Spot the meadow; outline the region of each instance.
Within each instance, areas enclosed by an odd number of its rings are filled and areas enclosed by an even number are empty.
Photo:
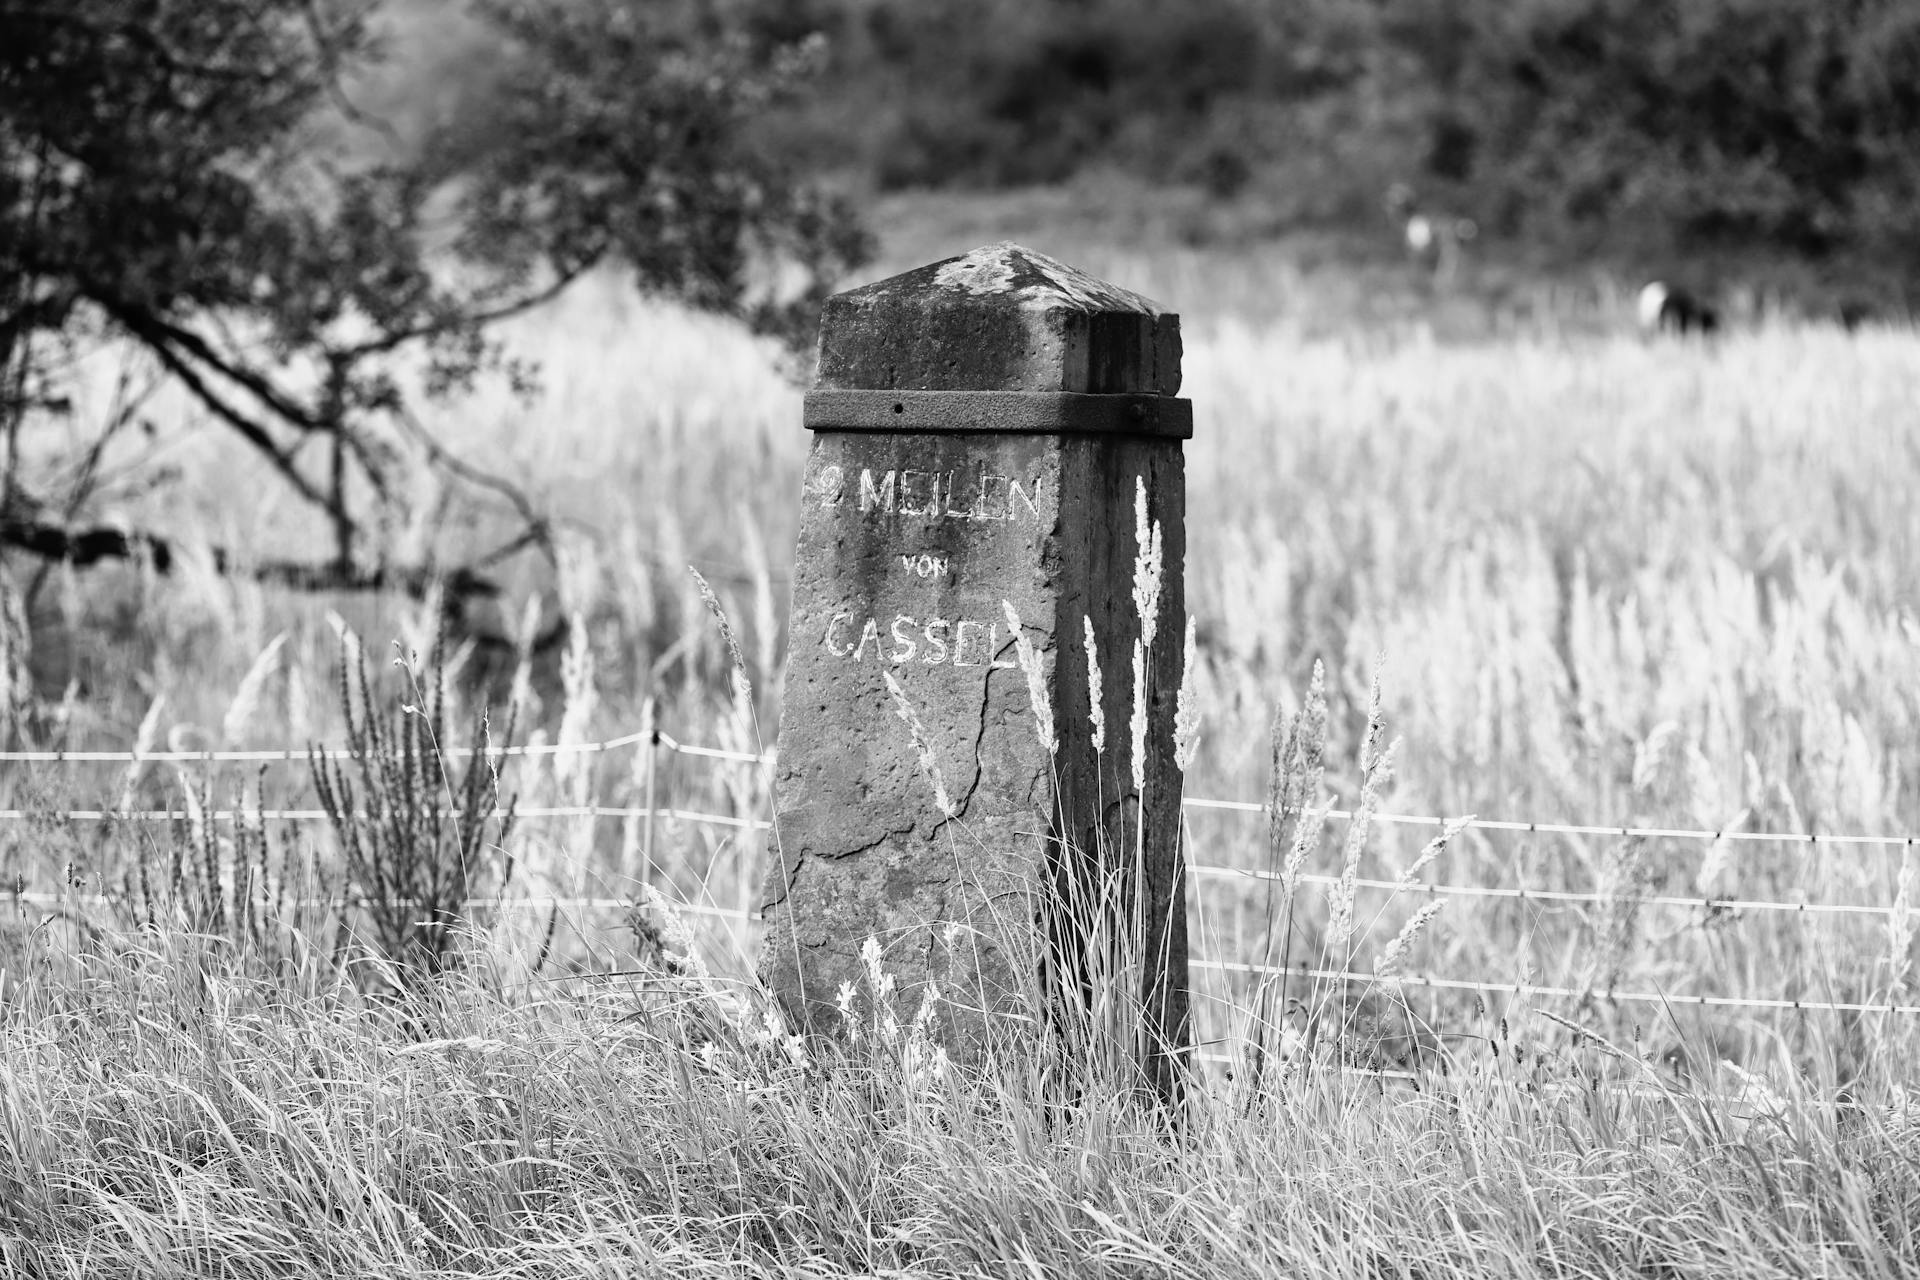
[[[1259,813],[1193,809],[1187,844],[1197,956],[1371,972],[1389,949],[1401,970],[1509,991],[1299,980],[1281,997],[1256,975],[1197,970],[1200,1077],[1175,1126],[1092,1067],[1068,1105],[1037,1067],[964,1072],[932,1057],[923,1027],[869,984],[867,1034],[838,1051],[794,1042],[768,1020],[751,984],[752,906],[765,835],[699,822],[524,818],[507,841],[517,876],[434,990],[400,999],[331,947],[323,912],[244,931],[210,927],[205,909],[251,874],[324,886],[334,840],[327,822],[265,821],[251,844],[223,826],[63,820],[68,808],[311,807],[309,770],[300,761],[254,766],[9,764],[2,876],[18,890],[5,935],[0,1256],[17,1275],[1896,1275],[1917,1265],[1910,1014],[1698,1004],[1697,998],[1915,1005],[1915,855],[1909,846],[1461,828],[1403,883],[1436,827],[1330,819],[1286,904],[1274,892],[1275,851]],[[1187,795],[1259,803],[1270,793],[1274,725],[1295,722],[1323,670],[1326,804],[1358,805],[1372,687],[1396,759],[1368,802],[1388,814],[1826,837],[1919,829],[1920,525],[1913,516],[1920,349],[1910,328],[1840,330],[1756,308],[1717,342],[1648,341],[1630,330],[1627,291],[1603,277],[1435,293],[1397,267],[1306,245],[1166,249],[988,202],[956,214],[896,204],[879,273],[1010,234],[1182,312],[1197,433],[1189,448],[1188,602],[1198,624],[1203,739]],[[655,726],[679,741],[752,754],[774,746],[800,459],[799,391],[764,344],[594,279],[511,334],[546,370],[537,400],[487,393],[441,408],[430,425],[562,517],[560,570],[521,565],[488,644],[454,649],[448,721],[463,741],[482,702],[526,744],[594,743]],[[45,746],[140,749],[340,744],[342,645],[368,654],[374,705],[421,701],[389,656],[427,651],[433,629],[420,602],[287,596],[193,567],[167,579],[132,569],[13,577],[6,642],[16,715]],[[747,820],[769,812],[763,765],[630,750],[506,762],[500,789],[532,805],[665,806]],[[227,501],[247,472],[164,394],[151,407],[178,491],[123,495],[128,519],[161,517],[204,543],[286,549],[316,535],[286,510]],[[454,546],[482,531],[423,490],[401,544]],[[729,655],[686,564],[702,570],[740,637],[753,699],[728,696]],[[1352,954],[1327,953],[1329,900],[1352,893]],[[561,654],[535,655],[524,641],[554,618],[570,624]],[[99,350],[95,395],[112,396],[120,355]],[[660,910],[644,886],[710,913]]]

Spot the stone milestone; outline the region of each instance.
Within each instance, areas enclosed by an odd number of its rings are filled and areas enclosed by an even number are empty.
[[[804,478],[775,799],[776,833],[762,900],[767,922],[761,973],[793,1022],[820,1033],[837,1029],[842,984],[856,986],[855,1008],[871,1006],[860,948],[877,939],[904,1020],[936,983],[938,1035],[953,1054],[971,1055],[1026,1034],[1096,977],[1106,934],[1094,917],[1133,922],[1134,981],[1166,1048],[1184,1042],[1187,1012],[1186,916],[1172,732],[1184,622],[1184,439],[1191,434],[1189,403],[1181,399],[1178,316],[1033,251],[1002,243],[830,298],[823,313],[818,380],[805,409],[813,440]],[[1133,651],[1143,632],[1133,601],[1138,487],[1162,538],[1156,634],[1147,657],[1145,787],[1135,786]],[[1096,749],[1084,631],[1090,621],[1101,677],[1104,742]],[[1011,606],[1040,669],[1040,718],[1006,606]],[[919,726],[920,746],[887,679],[890,675]],[[1048,718],[1058,743],[1051,753],[1041,736]]]

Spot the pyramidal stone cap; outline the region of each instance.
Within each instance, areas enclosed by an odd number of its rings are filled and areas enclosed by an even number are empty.
[[[828,298],[823,308],[816,387],[822,390],[900,390],[1178,394],[1182,351],[1178,317],[1148,298],[1104,282],[1036,251],[1004,241]]]

